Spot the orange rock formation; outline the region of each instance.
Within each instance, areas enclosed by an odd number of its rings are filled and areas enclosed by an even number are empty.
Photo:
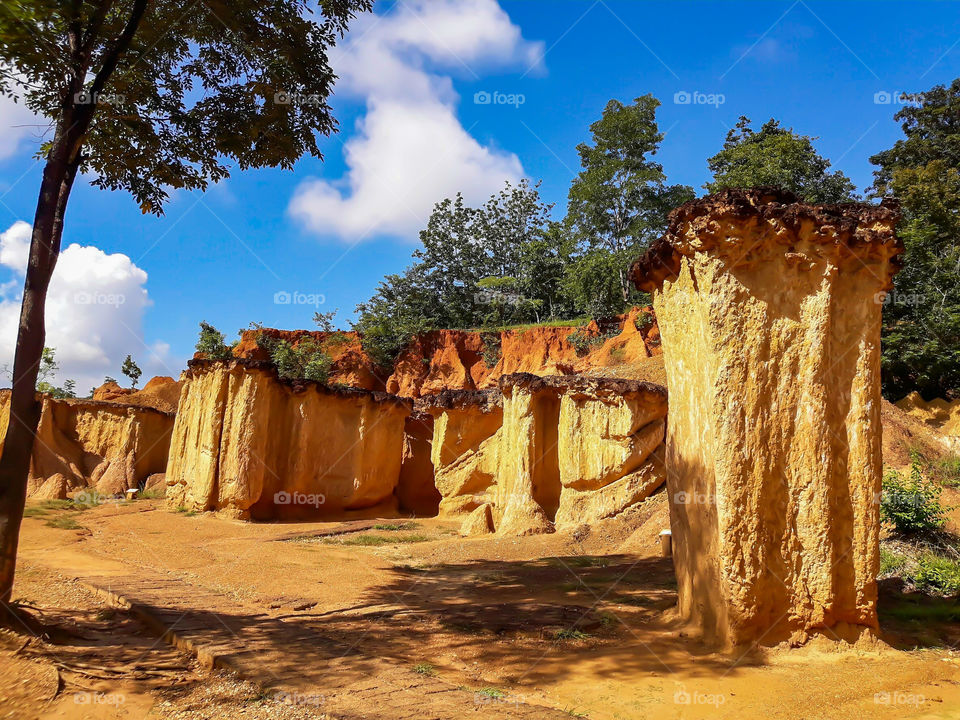
[[[889,208],[863,205],[809,206],[782,190],[729,190],[685,204],[672,212],[668,231],[633,268],[638,287],[652,292],[663,345],[670,400],[666,463],[680,612],[710,638],[727,645],[805,641],[812,634],[852,637],[876,626],[881,458],[879,365],[881,297],[890,284],[902,247],[895,235],[896,213]]]

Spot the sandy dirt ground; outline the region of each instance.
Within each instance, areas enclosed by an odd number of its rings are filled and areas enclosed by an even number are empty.
[[[111,503],[80,512],[38,506],[24,522],[16,598],[51,630],[42,638],[10,633],[0,636],[0,718],[595,718],[960,718],[960,624],[955,603],[905,594],[887,583],[881,587],[882,641],[850,648],[824,639],[795,650],[780,648],[731,656],[709,652],[672,620],[676,586],[670,561],[659,557],[656,533],[667,524],[663,494],[620,518],[571,532],[524,538],[458,538],[454,524],[431,519],[357,518],[342,522],[302,524],[252,524],[170,511],[158,500]]]

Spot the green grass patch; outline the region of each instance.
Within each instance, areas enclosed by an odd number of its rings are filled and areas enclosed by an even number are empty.
[[[556,640],[584,640],[592,637],[588,633],[575,629],[563,629],[556,632],[554,636]]]
[[[44,517],[48,515],[48,511],[41,507],[31,506],[25,508],[23,515],[25,517]]]
[[[381,531],[399,531],[410,530],[418,528],[420,524],[413,522],[403,522],[399,523],[385,523],[374,525],[373,529]]]
[[[498,699],[505,697],[506,693],[499,689],[491,687],[487,687],[476,690],[476,694],[486,696],[491,698]]]
[[[907,557],[900,553],[882,546],[880,552],[880,577],[895,575],[902,571],[906,565],[907,561]]]
[[[388,536],[363,534],[359,535],[335,537],[331,538],[323,538],[322,542],[329,544],[336,544],[348,546],[377,546],[399,544],[406,544],[423,542],[431,540],[428,536],[419,534]]]
[[[67,530],[76,530],[82,528],[72,517],[64,516],[59,516],[61,517],[52,518],[46,521],[46,526]]]
[[[416,674],[428,676],[432,676],[436,675],[435,669],[433,665],[429,663],[419,663],[414,666],[413,670]]]

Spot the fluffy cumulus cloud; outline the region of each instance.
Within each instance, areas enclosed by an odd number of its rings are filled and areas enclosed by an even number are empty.
[[[344,148],[347,173],[336,182],[311,177],[301,183],[290,203],[290,213],[312,231],[354,241],[379,233],[411,238],[423,227],[435,202],[461,191],[470,202],[481,202],[508,181],[517,182],[524,172],[517,156],[480,143],[461,124],[456,114],[457,97],[449,72],[474,79],[493,65],[527,70],[542,65],[543,43],[527,41],[495,0],[416,0],[397,4],[385,15],[361,17],[335,52],[331,62],[339,76],[336,92],[361,97],[367,109]]]
[[[169,347],[164,343],[145,344],[142,329],[143,313],[150,303],[146,287],[147,273],[137,266],[124,253],[108,254],[96,247],[72,244],[62,251],[49,288],[46,305],[46,345],[55,348],[60,371],[54,382],[60,385],[67,377],[76,380],[78,394],[85,394],[108,374],[121,380],[120,365],[128,352],[137,360],[146,378],[156,374],[175,375],[178,364],[169,356]],[[23,277],[27,263],[31,226],[19,220],[0,236],[0,266],[5,267],[10,280],[0,284],[0,365],[12,368],[22,292]],[[9,375],[2,379],[3,385],[9,385]]]

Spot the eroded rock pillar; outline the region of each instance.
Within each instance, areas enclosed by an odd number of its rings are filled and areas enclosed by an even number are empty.
[[[851,639],[876,626],[876,579],[879,563],[879,494],[881,477],[880,372],[880,324],[883,292],[889,288],[902,247],[895,235],[896,211],[870,205],[810,206],[786,192],[762,189],[726,191],[688,203],[672,211],[668,231],[632,268],[637,286],[652,293],[662,339],[670,399],[666,462],[680,615],[701,629],[706,638],[726,645],[800,643],[814,634]]]

